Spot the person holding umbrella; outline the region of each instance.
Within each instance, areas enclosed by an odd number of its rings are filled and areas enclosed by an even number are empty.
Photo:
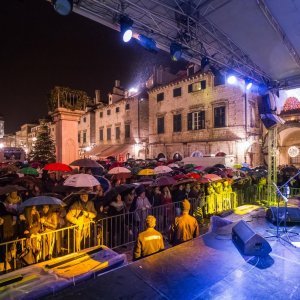
[[[78,225],[75,231],[76,251],[80,251],[81,245],[81,241],[89,236],[89,226],[91,221],[96,218],[97,213],[94,206],[93,202],[89,200],[89,192],[85,190],[82,190],[77,193],[80,195],[80,200],[74,202],[69,209],[66,216],[67,221],[74,225]]]

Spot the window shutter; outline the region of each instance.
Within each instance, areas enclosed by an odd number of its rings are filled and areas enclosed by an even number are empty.
[[[206,89],[206,80],[202,80],[201,83],[201,90]]]
[[[189,84],[188,87],[188,93],[194,92],[193,91],[193,84]]]
[[[187,117],[188,121],[187,124],[188,122],[188,130],[192,130],[192,119],[193,113],[188,113]]]

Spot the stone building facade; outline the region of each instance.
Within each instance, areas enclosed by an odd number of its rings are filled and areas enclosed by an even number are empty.
[[[166,84],[153,86],[149,91],[149,104],[151,108],[149,116],[149,157],[165,157],[169,159],[191,156],[195,154],[206,156],[213,156],[221,152],[234,157],[236,162],[242,162],[246,161],[251,165],[258,165],[261,161],[261,123],[259,119],[257,104],[258,93],[245,91],[244,82],[240,80],[237,85],[220,84],[216,86],[214,75],[209,72],[204,74],[195,69],[191,72],[190,67],[188,73],[183,75],[178,79]]]

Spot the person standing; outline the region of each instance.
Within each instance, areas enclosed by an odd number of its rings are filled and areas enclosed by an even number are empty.
[[[199,236],[200,235],[198,222],[197,221],[193,216],[189,215],[190,206],[190,202],[186,199],[181,202],[181,206],[182,212],[181,216],[176,217],[171,229],[171,241],[173,245],[176,245],[186,241],[190,240]]]
[[[146,225],[147,229],[139,234],[138,236],[135,244],[133,256],[134,260],[136,260],[150,255],[158,252],[164,250],[164,244],[163,237],[161,233],[154,229],[156,225],[156,219],[153,215],[148,215],[146,219]]]
[[[97,213],[95,209],[94,204],[89,198],[89,192],[84,190],[77,192],[80,196],[80,200],[73,203],[70,208],[66,216],[67,221],[73,225],[77,225],[77,228],[75,229],[76,251],[80,251],[81,247],[81,241],[86,238],[90,237],[90,222],[96,218]]]

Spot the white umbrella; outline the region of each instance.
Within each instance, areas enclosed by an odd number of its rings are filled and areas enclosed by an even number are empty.
[[[168,165],[168,167],[173,168],[180,168],[178,164],[174,163],[172,163]]]
[[[123,167],[115,167],[108,171],[108,174],[114,175],[119,174],[130,173],[132,172],[128,169]]]
[[[63,185],[67,186],[78,187],[92,187],[98,185],[99,185],[99,181],[93,176],[88,174],[76,174],[70,176],[64,181]]]
[[[167,166],[159,166],[155,168],[154,167],[154,172],[157,174],[162,174],[172,172],[174,171],[169,167]]]

